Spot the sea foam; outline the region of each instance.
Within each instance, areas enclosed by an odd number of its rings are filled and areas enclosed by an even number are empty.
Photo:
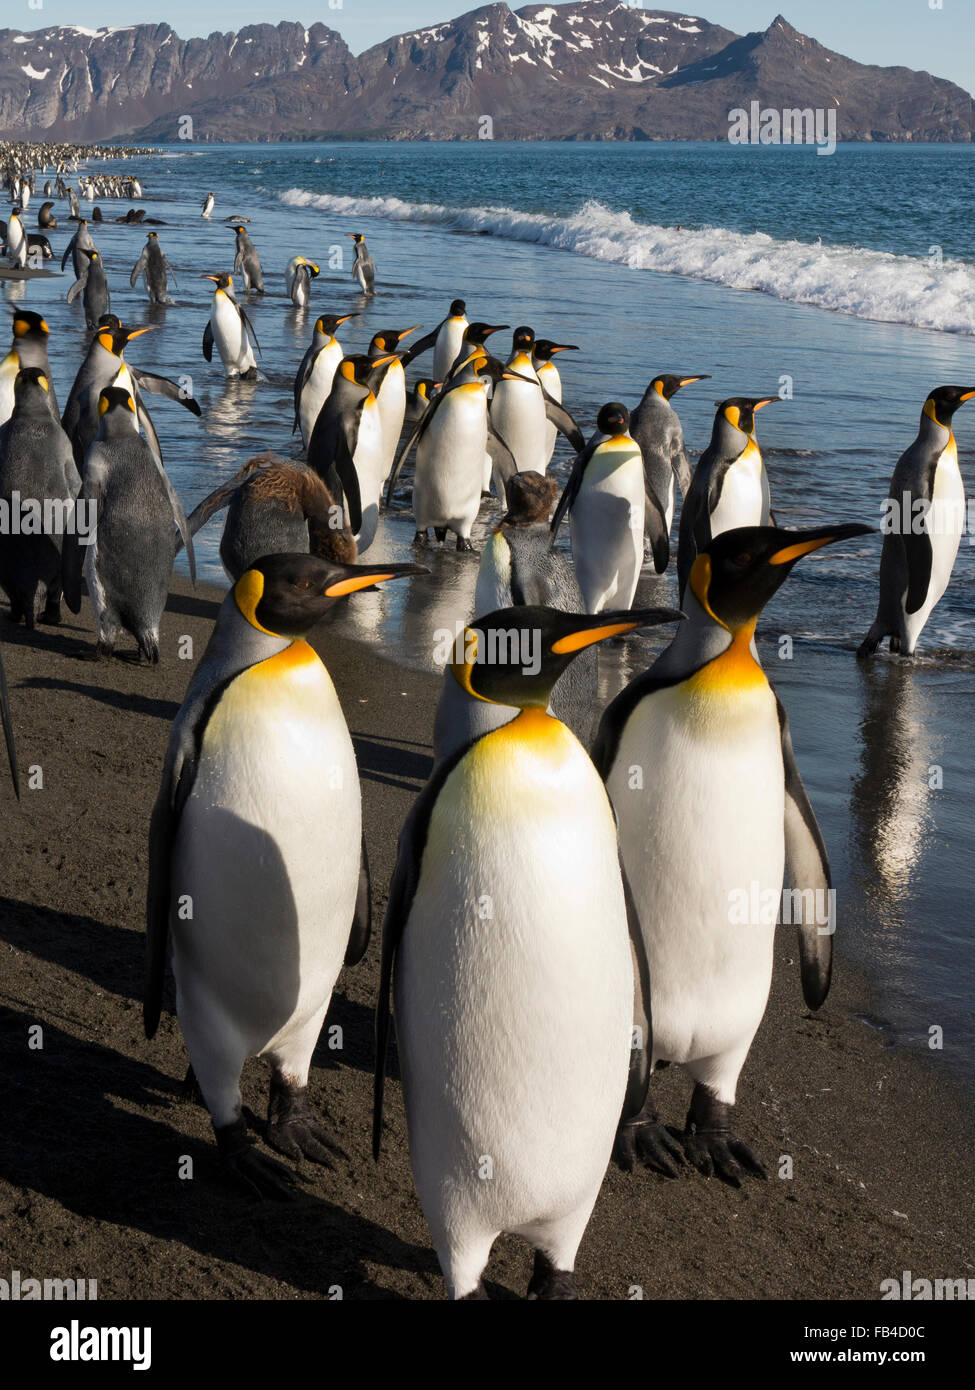
[[[720,284],[736,289],[759,291],[787,300],[868,319],[952,333],[975,334],[975,266],[952,258],[916,257],[857,247],[777,239],[764,233],[739,233],[719,226],[684,230],[634,221],[628,212],[616,212],[591,199],[571,216],[555,217],[497,206],[462,208],[429,203],[411,203],[395,198],[339,196],[292,188],[280,195],[282,203],[343,216],[362,216],[440,226],[542,245],[639,270],[657,271]]]

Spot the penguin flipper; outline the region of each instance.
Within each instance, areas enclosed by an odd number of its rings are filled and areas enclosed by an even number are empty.
[[[440,332],[447,320],[443,320],[429,333],[413,344],[411,348],[404,353],[401,360],[404,369],[418,356],[434,347]]]
[[[300,421],[300,397],[312,369],[314,360],[314,348],[312,344],[306,351],[302,359],[295,377],[293,390],[294,400],[294,421],[292,435],[297,431]]]
[[[421,863],[434,806],[446,779],[473,745],[467,742],[437,766],[409,812],[399,837],[396,863],[390,886],[387,907],[382,930],[381,971],[375,1026],[376,1045],[375,1054],[373,1124],[373,1157],[378,1162],[381,1145],[385,1074],[391,1015],[391,991],[395,958],[404,933],[420,877]]]
[[[818,922],[815,907],[810,911],[805,894],[812,891],[814,904],[830,903],[831,877],[826,847],[796,764],[787,715],[781,701],[776,697],[780,728],[785,779],[785,884],[792,888],[793,917],[798,916],[800,973],[804,999],[810,1009],[817,1010],[824,1002],[830,989],[834,924],[830,907],[827,924]]]
[[[203,334],[202,345],[203,356],[208,363],[212,361],[212,355],[214,343],[212,324],[210,320],[208,320]]]
[[[631,887],[621,861],[620,865],[623,884],[634,979],[634,1006],[633,1017],[634,1035],[632,1039],[628,1080],[620,1123],[624,1123],[642,1114],[649,1092],[652,1057],[651,985],[649,963],[644,939]]]
[[[132,270],[130,276],[130,287],[134,288],[140,275],[146,268],[148,260],[147,251],[144,249]]]
[[[190,395],[184,393],[178,383],[153,373],[129,367],[130,372],[141,388],[153,394],[159,394],[177,402],[197,416],[201,416],[202,412],[199,403]]]
[[[257,349],[261,356],[264,356],[252,323],[243,307],[238,305],[238,310],[245,332],[249,332]]]
[[[198,763],[198,741],[194,738],[193,721],[187,721],[181,725],[167,756],[160,789],[151,817],[149,836],[149,869],[146,911],[146,959],[144,985],[143,1016],[145,1035],[150,1039],[155,1035],[161,1014],[167,955],[171,901],[171,858],[183,808],[195,782]]]
[[[581,452],[586,446],[584,436],[569,411],[560,403],[555,400],[542,386],[541,388],[545,404],[547,420],[561,433],[567,438],[574,449]]]
[[[2,656],[2,650],[0,650],[0,718],[2,722],[12,780],[16,798],[20,799],[19,775],[18,770],[14,732],[9,703],[9,697],[5,669]]]
[[[680,446],[672,455],[671,464],[678,483],[682,499],[686,499],[692,483],[692,470],[682,441]]]
[[[64,270],[68,259],[74,249],[76,242],[76,237],[72,237],[69,241],[62,256],[61,266],[61,270]]]
[[[923,606],[930,586],[933,558],[933,550],[930,537],[925,530],[915,534],[912,529],[907,528],[901,538],[907,570],[907,590],[904,602],[906,613],[913,614]]]
[[[86,287],[88,278],[88,270],[87,265],[79,277],[69,289],[66,296],[67,303],[72,303],[82,294]]]
[[[551,544],[555,543],[561,523],[568,511],[570,511],[581,486],[585,470],[597,446],[598,437],[594,435],[593,439],[578,453],[573,463],[569,478],[562,494],[551,523]]]
[[[343,964],[347,967],[354,966],[363,958],[371,937],[372,918],[371,903],[371,881],[364,832],[361,844],[360,869],[359,880],[354,915]]]
[[[486,444],[486,451],[502,479],[506,495],[498,499],[507,509],[507,483],[509,479],[516,475],[519,471],[515,457],[503,438],[491,423],[489,415],[488,420],[488,430]]]
[[[166,271],[173,281],[174,285],[177,289],[179,288],[177,279],[173,270],[165,255],[163,258],[163,264]]]
[[[646,521],[645,530],[650,540],[655,572],[660,575],[665,572],[669,564],[670,546],[666,518],[658,499],[648,491],[645,496],[646,506]]]
[[[350,530],[356,535],[361,528],[362,517],[360,486],[352,452],[345,430],[338,429],[332,457],[328,457],[324,431],[317,424],[308,444],[307,457],[308,466],[318,474],[337,500],[344,496],[349,515]]]
[[[448,392],[449,388],[445,388],[439,395],[429,402],[416,423],[412,432],[406,444],[401,451],[387,482],[385,502],[388,509],[391,502],[393,488],[405,461],[414,447],[419,442],[434,416],[438,407]]]

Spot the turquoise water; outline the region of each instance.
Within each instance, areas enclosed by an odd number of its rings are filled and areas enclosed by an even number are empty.
[[[156,327],[127,352],[134,365],[189,379],[205,413],[200,421],[166,402],[151,405],[168,468],[188,510],[254,453],[267,448],[293,453],[291,387],[317,312],[360,312],[341,334],[350,351],[362,350],[377,329],[437,324],[453,297],[464,296],[472,319],[533,326],[539,335],[582,347],[560,359],[566,402],[586,431],[607,399],[635,404],[653,375],[665,371],[713,376],[676,398],[692,457],[706,445],[717,398],[792,392],[760,415],[758,427],[777,517],[784,526],[852,518],[878,524],[894,460],[913,438],[926,392],[944,382],[975,385],[975,261],[971,253],[973,146],[842,146],[829,158],[812,150],[680,145],[504,145],[170,146],[140,165],[148,210],[179,279],[172,307],[154,308],[127,281],[145,232],[108,223],[94,228],[120,317]],[[875,612],[879,536],[824,552],[798,567],[759,625],[761,654],[791,713],[798,758],[832,855],[840,914],[839,950],[868,971],[876,987],[875,1013],[901,1044],[925,1048],[930,1024],[945,1027],[945,1060],[971,1069],[973,953],[965,884],[975,871],[974,772],[969,730],[975,718],[975,551],[964,536],[951,587],[927,626],[917,667],[905,672],[884,661],[864,673],[852,657]],[[476,561],[434,551],[431,578],[361,596],[336,621],[345,633],[375,644],[400,663],[431,669],[435,632],[469,616]],[[267,294],[247,304],[263,348],[261,382],[228,382],[199,350],[212,288],[200,275],[232,267],[234,235],[222,221],[201,222],[199,206],[212,189],[215,219],[244,215],[263,261]],[[79,306],[64,303],[67,278],[2,285],[3,297],[42,310],[52,328],[52,367],[63,402],[86,338]],[[648,661],[665,636],[661,630],[603,654],[602,695],[606,699]],[[409,557],[408,489],[383,521],[369,560]],[[285,299],[283,268],[299,252],[322,265],[307,314]],[[364,231],[377,264],[379,293],[367,303],[351,280],[350,231]],[[963,476],[971,479],[975,454],[975,405],[955,420]],[[197,538],[202,573],[222,582],[216,522]],[[674,601],[673,575],[644,579],[638,600]],[[793,661],[778,660],[778,638],[787,633],[796,643]],[[553,470],[564,479],[570,457],[561,442]],[[498,513],[486,505],[475,543]],[[933,765],[943,768],[943,789],[928,786]],[[70,231],[51,235],[58,261]],[[334,247],[345,253],[342,269],[327,268]],[[126,210],[105,201],[106,218]]]

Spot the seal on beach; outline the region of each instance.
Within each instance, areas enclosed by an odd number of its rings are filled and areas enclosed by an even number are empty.
[[[631,413],[629,434],[639,443],[643,460],[646,495],[645,525],[656,573],[663,573],[668,567],[670,555],[670,534],[675,506],[675,477],[680,486],[682,498],[687,498],[691,485],[692,475],[684,444],[681,422],[671,402],[678,391],[689,384],[710,378],[707,374],[681,377],[674,374],[661,374],[651,381],[639,403]]]
[[[965,495],[952,426],[953,415],[961,405],[975,396],[975,387],[943,386],[931,392],[924,403],[917,438],[898,460],[891,480],[879,577],[880,594],[877,615],[857,654],[860,658],[872,655],[887,636],[891,652],[913,657],[917,642],[933,610],[949,584],[965,520]]]
[[[573,734],[547,711],[553,685],[578,652],[608,637],[682,616],[666,609],[587,616],[533,606],[498,611],[473,622],[443,679],[458,681],[479,699],[514,707],[512,719],[462,748],[439,766],[415,803],[401,835],[383,932],[372,1147],[379,1157],[391,984],[414,1180],[451,1299],[486,1298],[480,1279],[496,1237],[504,1231],[524,1237],[536,1251],[529,1298],[575,1299],[572,1275],[577,1251],[602,1182],[627,1094],[634,988],[628,917],[611,806],[590,759]]]
[[[599,409],[596,431],[586,448],[577,455],[551,525],[553,544],[564,516],[569,515],[573,561],[586,611],[594,614],[607,607],[627,607],[632,603],[643,562],[645,514],[645,486],[640,446],[629,434],[629,411],[619,402],[611,402]]]
[[[251,337],[259,352],[260,346],[255,332],[245,309],[237,302],[231,275],[222,273],[202,276],[215,284],[210,316],[204,331],[202,349],[205,360],[210,363],[215,344],[228,377],[238,376],[245,377],[258,372],[251,341]]]
[[[251,1194],[278,1196],[288,1192],[288,1171],[252,1148],[241,1106],[239,1075],[247,1057],[264,1056],[272,1067],[266,1141],[287,1157],[328,1164],[341,1148],[307,1110],[306,1087],[311,1059],[342,964],[354,965],[367,950],[371,921],[369,877],[362,834],[359,778],[351,738],[329,673],[303,637],[343,596],[419,570],[413,565],[341,566],[304,554],[266,555],[241,576],[222,604],[214,631],[174,723],[150,831],[144,1023],[150,1039],[159,1025],[166,960],[171,942],[179,1022],[224,1162]]]
[[[766,1176],[758,1158],[730,1129],[737,1082],[767,1004],[784,881],[794,890],[789,917],[799,925],[799,961],[803,995],[809,1009],[821,1007],[830,986],[833,920],[827,852],[797,769],[786,715],[757,659],[753,633],[758,616],[802,556],[829,544],[870,532],[863,524],[840,524],[796,531],[765,527],[738,528],[715,537],[693,562],[683,604],[689,618],[654,665],[625,688],[603,714],[592,757],[606,783],[618,821],[622,862],[646,948],[651,985],[652,1061],[682,1063],[696,1082],[681,1143],[692,1164],[738,1187],[745,1172]],[[621,1127],[618,1156],[624,1168],[639,1160],[671,1177],[682,1160],[679,1142],[659,1121],[649,1093],[641,1115]]]
[[[708,547],[712,538],[727,530],[743,527],[768,526],[772,522],[768,478],[755,437],[754,413],[779,398],[755,398],[733,397],[718,404],[710,443],[700,458],[690,486],[683,499],[678,541],[678,586],[682,598],[696,554]]]

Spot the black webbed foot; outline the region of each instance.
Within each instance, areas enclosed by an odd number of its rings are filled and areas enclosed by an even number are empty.
[[[746,1173],[766,1180],[767,1174],[763,1166],[748,1146],[734,1135],[728,1122],[731,1109],[730,1104],[718,1101],[704,1086],[698,1084],[695,1088],[682,1139],[686,1155],[690,1162],[709,1179],[713,1174],[733,1186],[739,1188]]]

